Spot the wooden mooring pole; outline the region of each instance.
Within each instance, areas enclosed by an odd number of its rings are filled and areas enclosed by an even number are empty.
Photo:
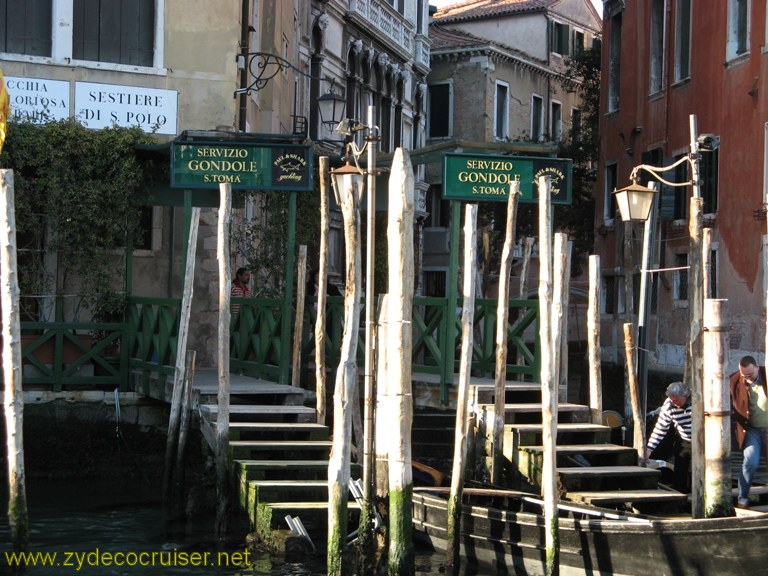
[[[301,367],[301,350],[305,302],[306,288],[307,245],[300,245],[297,266],[297,279],[296,302],[292,356],[292,364],[291,385],[295,387],[300,387]]]
[[[23,428],[23,404],[21,346],[19,311],[19,293],[16,242],[14,175],[12,170],[0,170],[0,193],[4,200],[0,220],[0,281],[2,285],[0,300],[2,311],[2,358],[4,385],[4,412],[5,418],[8,476],[8,517],[11,535],[11,546],[15,552],[25,552],[28,547],[29,525],[25,479]],[[2,86],[2,77],[0,73],[0,86]]]
[[[352,428],[352,403],[358,401],[355,394],[357,373],[356,354],[360,319],[361,265],[359,200],[361,191],[351,179],[343,178],[342,189],[335,189],[337,203],[341,207],[344,224],[346,270],[344,304],[344,324],[341,347],[341,356],[335,379],[332,448],[328,466],[328,518],[327,571],[329,576],[339,576],[352,573],[353,563],[345,561],[346,540],[347,536],[348,484],[350,477],[350,464]]]
[[[218,359],[218,380],[216,438],[216,478],[217,510],[215,524],[215,535],[220,542],[226,538],[228,527],[230,480],[229,413],[230,389],[229,360],[230,356],[230,326],[231,322],[230,299],[230,273],[229,227],[231,219],[232,192],[230,183],[224,183],[219,185],[220,195],[217,234],[217,252],[219,276]]]
[[[592,424],[601,424],[603,407],[602,396],[601,361],[600,328],[600,290],[601,286],[600,255],[589,255],[588,313],[587,324],[589,391],[589,402]]]
[[[459,374],[456,407],[456,420],[453,461],[450,491],[447,507],[447,523],[446,574],[454,574],[460,565],[461,525],[463,490],[467,449],[468,425],[468,394],[472,355],[475,290],[477,220],[477,204],[467,204],[465,210],[464,242],[463,293],[462,315],[461,320],[462,333]]]
[[[315,336],[315,362],[317,423],[324,426],[326,417],[326,368],[325,345],[326,306],[327,290],[327,261],[329,226],[328,192],[329,182],[329,160],[327,156],[320,156],[319,161],[320,191],[320,231],[319,254],[317,277],[317,315],[314,332]]]
[[[635,366],[635,347],[633,333],[634,328],[632,323],[624,323],[624,340],[625,348],[627,377],[632,415],[633,417],[633,445],[638,455],[638,463],[645,463],[645,417],[641,408],[640,397]]]
[[[492,444],[491,481],[495,484],[500,484],[502,480],[504,467],[504,452],[503,448],[505,413],[507,346],[507,330],[509,311],[509,294],[511,266],[515,241],[515,232],[517,205],[520,194],[520,183],[517,179],[510,183],[509,197],[507,204],[507,216],[505,234],[500,266],[497,311],[495,361],[495,391]]]
[[[200,207],[192,207],[183,286],[182,299],[179,314],[179,331],[171,403],[167,436],[162,492],[163,502],[167,512],[171,512],[175,505],[171,496],[171,487],[173,483],[174,469],[179,443],[179,425],[182,401],[187,378],[186,351],[189,329],[189,323],[193,293],[196,250],[199,226]]]
[[[734,512],[731,482],[731,430],[729,377],[727,371],[730,346],[728,316],[728,301],[719,299],[705,299],[703,315],[703,335],[704,357],[703,361],[704,387],[703,401],[705,446],[705,469],[704,512],[706,518],[732,516]]]
[[[539,177],[538,187],[539,193],[539,255],[540,265],[538,290],[540,311],[539,335],[541,344],[541,356],[542,438],[543,457],[542,474],[542,494],[544,502],[546,559],[545,568],[547,576],[556,576],[559,572],[559,522],[557,506],[558,497],[556,463],[556,444],[558,409],[557,379],[556,372],[558,347],[553,346],[553,332],[556,328],[553,321],[551,304],[553,287],[552,276],[552,240],[551,201],[550,194],[551,184],[549,176]]]
[[[393,158],[389,183],[388,258],[388,320],[386,352],[389,384],[396,400],[397,418],[389,423],[392,436],[389,457],[389,532],[388,575],[393,576],[412,576],[415,572],[414,555],[412,501],[413,489],[411,451],[411,430],[413,418],[412,379],[412,319],[414,276],[413,252],[414,190],[413,170],[408,152],[402,148],[397,148]]]

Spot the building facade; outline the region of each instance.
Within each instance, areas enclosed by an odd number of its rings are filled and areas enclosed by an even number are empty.
[[[604,1],[600,166],[596,207],[597,251],[603,258],[603,342],[606,353],[616,361],[624,344],[618,320],[636,313],[642,226],[624,227],[612,198],[613,189],[627,186],[632,169],[641,164],[664,168],[687,156],[691,149],[691,115],[696,119],[698,135],[710,134],[719,138],[719,149],[700,153],[700,184],[704,207],[704,225],[711,229],[710,296],[729,300],[731,357],[734,363],[742,352],[762,355],[765,344],[766,232],[768,111],[763,93],[766,88],[766,3],[755,0],[726,0],[706,7],[689,0]],[[653,231],[657,252],[652,256],[653,284],[648,343],[650,368],[681,372],[688,321],[688,205],[692,186],[671,186],[661,182],[657,206],[658,224]],[[689,162],[685,162],[663,174],[670,184],[690,181]],[[648,181],[647,171],[639,170],[644,182]]]
[[[427,147],[436,150],[499,155],[556,156],[560,141],[569,136],[573,126],[579,124],[581,99],[576,81],[565,76],[567,60],[573,54],[592,46],[600,33],[600,18],[591,3],[585,0],[545,1],[498,0],[494,2],[465,2],[440,9],[434,13],[430,29],[432,43],[427,130]],[[444,294],[450,247],[447,239],[450,215],[447,201],[443,200],[442,162],[427,164],[427,178],[431,185],[428,193],[424,251],[425,291],[428,296]],[[487,284],[480,292],[487,296],[494,296],[496,288],[492,279],[495,270],[483,273]]]
[[[227,139],[238,133],[284,136],[316,145],[317,152],[340,157],[343,137],[334,132],[335,124],[320,115],[317,99],[330,92],[342,96],[346,117],[365,122],[368,105],[374,106],[380,152],[391,152],[398,146],[413,148],[424,144],[426,119],[426,77],[429,71],[428,9],[427,0],[293,0],[277,2],[265,0],[126,0],[119,2],[72,0],[0,0],[0,62],[7,82],[13,114],[37,121],[74,117],[90,128],[138,125],[164,143],[187,133]],[[147,245],[133,252],[131,292],[137,296],[180,297],[183,284],[185,212],[183,190],[166,189],[147,220]],[[214,364],[219,291],[216,237],[218,194],[213,190],[201,213],[192,312],[196,325],[190,336],[189,347],[197,350],[198,366]],[[340,218],[332,223],[331,262],[337,275],[344,273]],[[234,225],[263,217],[249,200],[235,206],[232,218]],[[250,264],[235,248],[230,256],[232,269]],[[424,207],[424,178],[417,178],[418,202]],[[357,134],[358,145],[363,146],[363,131]],[[56,259],[48,259],[49,266],[55,271]]]

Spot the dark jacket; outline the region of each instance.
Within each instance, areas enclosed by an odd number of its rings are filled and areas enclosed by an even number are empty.
[[[736,436],[739,447],[743,449],[743,445],[749,421],[749,391],[747,386],[740,374],[738,370],[730,376],[730,386],[732,410],[732,418],[735,428]],[[768,388],[766,382],[766,374],[765,367],[761,366],[759,369],[759,381],[768,396]]]

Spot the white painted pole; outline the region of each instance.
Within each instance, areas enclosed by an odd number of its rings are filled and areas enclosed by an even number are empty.
[[[731,484],[731,440],[730,393],[729,376],[727,370],[730,346],[728,316],[728,300],[706,299],[704,303],[703,328],[704,363],[704,396],[705,474],[704,512],[706,518],[733,516],[733,500]]]
[[[387,356],[388,380],[397,401],[397,418],[390,422],[391,446],[389,457],[389,538],[388,569],[390,574],[407,575],[415,572],[413,540],[412,494],[413,489],[411,453],[411,430],[413,418],[412,379],[412,319],[414,276],[413,253],[414,197],[414,181],[412,165],[407,151],[398,147],[394,154],[389,182],[389,218],[387,231],[388,251],[388,319],[386,352]]]
[[[600,267],[600,255],[589,255],[588,314],[587,324],[588,352],[589,391],[589,402],[592,424],[601,424],[603,407],[602,396],[600,327],[600,286],[601,282]]]
[[[1,285],[0,304],[2,308],[2,358],[4,385],[4,406],[8,475],[8,516],[13,552],[25,552],[28,548],[29,524],[25,479],[23,426],[22,352],[19,313],[19,293],[16,242],[14,175],[13,170],[0,170],[0,194],[4,200],[0,220],[0,281]]]
[[[230,378],[229,370],[230,350],[230,326],[231,322],[230,301],[230,261],[229,234],[232,200],[231,183],[220,184],[220,202],[217,234],[219,281],[218,355],[218,385],[216,435],[217,509],[215,533],[219,541],[225,541],[228,528],[229,498],[230,487],[229,428]]]

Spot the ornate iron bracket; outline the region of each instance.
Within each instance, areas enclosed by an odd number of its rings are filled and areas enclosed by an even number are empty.
[[[319,79],[301,70],[288,61],[274,54],[265,52],[255,52],[248,54],[247,68],[253,80],[248,86],[236,90],[234,94],[248,94],[251,92],[256,92],[264,88],[270,80],[280,73],[289,69],[307,78]]]

